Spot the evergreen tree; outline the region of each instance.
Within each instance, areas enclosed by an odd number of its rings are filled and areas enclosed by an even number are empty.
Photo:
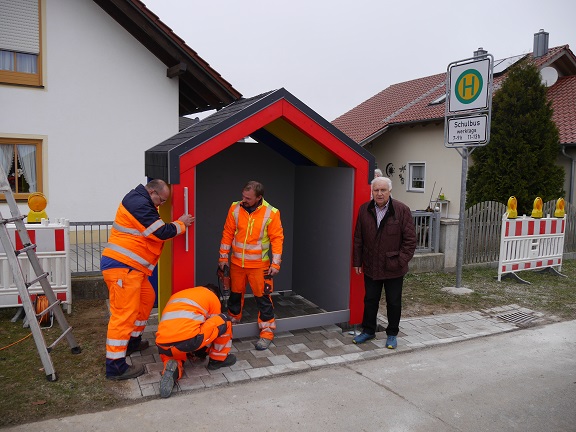
[[[473,163],[468,172],[467,195],[467,207],[483,201],[493,200],[506,204],[510,196],[515,196],[518,201],[518,214],[531,215],[534,200],[538,195],[545,202],[563,196],[564,169],[556,165],[556,160],[560,150],[558,129],[552,119],[553,110],[546,96],[546,87],[542,84],[539,72],[536,66],[530,62],[522,62],[511,69],[501,87],[493,96],[491,126],[491,137],[488,145],[475,149],[471,156]]]

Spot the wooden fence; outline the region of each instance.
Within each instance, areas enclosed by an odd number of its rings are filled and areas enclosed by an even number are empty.
[[[464,251],[463,264],[476,264],[483,263],[498,262],[500,254],[500,243],[502,218],[506,210],[506,205],[493,201],[487,201],[474,205],[465,211],[465,230]],[[566,203],[567,225],[565,233],[564,249],[564,253],[571,252],[576,252],[576,206]],[[555,199],[544,204],[544,215],[549,214],[553,216],[556,204]]]

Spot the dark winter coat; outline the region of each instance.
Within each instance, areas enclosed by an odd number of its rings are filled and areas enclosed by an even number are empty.
[[[364,274],[374,280],[380,280],[400,277],[406,274],[408,270],[408,263],[413,257],[416,246],[416,237],[414,221],[409,207],[401,202],[390,198],[389,207],[378,228],[374,200],[367,202],[360,206],[354,234],[353,267],[363,267]]]

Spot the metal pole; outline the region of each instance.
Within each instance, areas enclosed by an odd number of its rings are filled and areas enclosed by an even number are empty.
[[[465,223],[464,218],[465,212],[466,192],[466,188],[468,164],[468,159],[470,152],[468,148],[465,147],[459,152],[462,158],[461,188],[460,197],[460,209],[459,216],[458,237],[457,250],[456,273],[456,288],[461,288],[462,272],[464,249],[464,231]]]

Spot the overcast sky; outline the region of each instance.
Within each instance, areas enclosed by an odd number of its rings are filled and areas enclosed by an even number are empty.
[[[438,73],[445,73],[450,62],[471,57],[477,48],[482,47],[494,56],[495,60],[533,51],[534,34],[543,29],[549,33],[549,47],[569,44],[572,51],[576,53],[576,0],[487,0],[472,2],[437,0],[282,0],[142,0],[152,11],[208,63],[246,97],[283,87],[330,122],[390,85]]]

